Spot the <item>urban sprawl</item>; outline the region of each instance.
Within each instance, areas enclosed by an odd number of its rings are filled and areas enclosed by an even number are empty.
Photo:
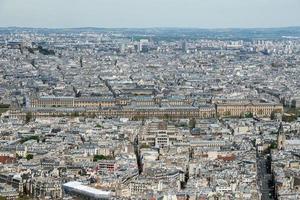
[[[271,35],[272,30],[246,30],[237,33],[233,30],[225,30],[222,38],[222,30],[213,30],[206,33],[205,30],[165,29],[52,29],[0,28],[0,199],[122,199],[197,200],[255,200],[263,199],[294,200],[300,198],[300,37],[285,35],[289,32],[285,28]]]

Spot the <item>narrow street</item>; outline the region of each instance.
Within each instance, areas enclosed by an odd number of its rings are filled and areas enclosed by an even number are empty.
[[[112,94],[115,99],[117,96],[118,96],[112,87],[107,80],[105,80],[99,75],[98,74],[98,79],[102,81]]]
[[[261,199],[264,200],[276,200],[275,196],[274,183],[271,171],[271,162],[270,158],[266,155],[257,155],[257,177],[260,190],[262,194]]]
[[[136,157],[138,167],[139,173],[140,174],[141,174],[143,169],[142,164],[140,153],[139,143],[138,136],[139,135],[137,135],[134,140],[134,145],[133,143],[134,147],[134,150]]]

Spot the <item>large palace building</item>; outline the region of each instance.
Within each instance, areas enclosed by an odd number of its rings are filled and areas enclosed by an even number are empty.
[[[61,107],[70,108],[91,107],[110,107],[115,106],[117,101],[115,99],[111,98],[94,98],[90,97],[84,98],[64,97],[46,96],[45,96],[43,97],[30,99],[30,107],[34,108],[45,107]]]
[[[216,104],[218,117],[238,117],[243,116],[250,113],[253,115],[261,117],[270,117],[273,112],[283,113],[283,107],[281,104],[267,103],[253,103],[249,102],[251,103],[224,103]]]
[[[284,108],[281,104],[269,103],[263,103],[250,101],[236,102],[217,102],[210,104],[199,104],[195,103],[195,100],[183,97],[160,98],[158,97],[147,97],[143,98],[139,97],[130,99],[129,98],[95,97],[83,97],[79,98],[71,97],[65,97],[43,96],[45,97],[33,98],[26,102],[29,102],[26,107],[26,112],[30,112],[35,116],[52,116],[71,115],[74,113],[87,116],[96,115],[111,117],[118,117],[137,118],[137,119],[154,117],[163,118],[189,118],[238,117],[242,117],[248,114],[260,117],[270,117],[273,112],[282,113]]]

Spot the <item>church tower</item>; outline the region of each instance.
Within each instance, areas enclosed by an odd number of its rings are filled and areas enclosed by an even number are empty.
[[[283,128],[282,123],[280,123],[280,126],[278,130],[277,141],[277,146],[278,150],[283,150],[285,146],[286,140],[286,139]]]

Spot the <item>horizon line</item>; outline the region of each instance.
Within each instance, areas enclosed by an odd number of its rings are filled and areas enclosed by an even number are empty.
[[[209,30],[236,29],[277,29],[296,28],[300,28],[300,25],[296,25],[294,26],[286,26],[262,27],[209,27],[211,28],[203,27],[182,27],[178,26],[172,27],[165,26],[157,27],[153,26],[145,27],[101,27],[93,26],[65,27],[43,27],[23,26],[0,26],[0,29],[18,28],[21,29],[196,29]]]

